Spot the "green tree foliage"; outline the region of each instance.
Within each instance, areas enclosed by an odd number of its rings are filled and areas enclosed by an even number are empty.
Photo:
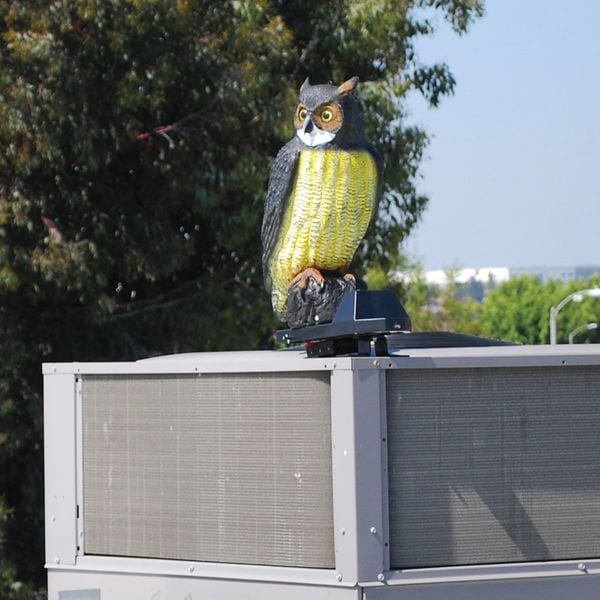
[[[433,33],[432,13],[442,13],[460,34],[483,11],[480,0],[249,1],[169,0],[57,0],[51,1],[0,0],[0,305],[0,478],[5,542],[0,553],[0,564],[17,571],[17,578],[42,583],[42,425],[41,362],[134,359],[152,354],[185,351],[269,347],[274,324],[260,269],[259,232],[269,164],[279,147],[291,136],[291,116],[298,86],[309,74],[313,83],[358,76],[365,82],[360,91],[369,137],[387,159],[385,196],[378,220],[360,254],[360,261],[386,263],[386,255],[417,221],[427,201],[414,186],[426,139],[425,132],[406,126],[402,99],[410,89],[421,91],[433,106],[453,91],[454,81],[446,65],[421,65],[413,48],[416,37]]]
[[[548,327],[547,323],[552,293],[534,276],[520,276],[502,284],[495,290],[489,294],[484,303],[481,319],[481,328],[485,335],[519,343],[532,344],[542,344],[548,335]],[[553,283],[549,284],[554,287],[561,284]]]

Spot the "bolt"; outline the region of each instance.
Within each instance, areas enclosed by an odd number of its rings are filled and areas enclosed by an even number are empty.
[[[385,581],[385,575],[383,573],[379,573],[377,576],[378,581],[383,582]]]
[[[375,527],[371,527],[370,529],[370,533],[372,534],[376,534],[377,533],[377,529]]]
[[[191,565],[188,567],[188,571],[191,573],[193,573],[195,569],[194,565]]]
[[[336,576],[337,581],[340,582],[342,581],[343,577],[341,573],[338,573]]]
[[[581,571],[584,572],[588,571],[587,570],[587,567],[585,563],[579,563],[577,568]]]

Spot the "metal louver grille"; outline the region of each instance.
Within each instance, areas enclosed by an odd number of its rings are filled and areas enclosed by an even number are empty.
[[[596,367],[543,367],[535,368],[407,370],[388,372],[387,387],[388,415],[390,515],[390,548],[392,568],[398,568],[600,557],[600,369]]]
[[[92,554],[163,558],[201,561],[334,568],[332,499],[329,373],[254,373],[250,374],[110,376],[84,376],[83,381],[83,417],[84,553]]]

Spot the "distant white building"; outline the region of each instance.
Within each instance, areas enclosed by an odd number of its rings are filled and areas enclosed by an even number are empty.
[[[437,270],[425,271],[424,276],[426,283],[441,286],[448,285],[449,279],[455,283],[464,284],[474,281],[484,284],[499,284],[509,280],[511,275],[509,267],[488,267],[484,268],[467,268],[455,270]]]
[[[460,293],[461,297],[470,297],[482,302],[486,293],[503,283],[522,275],[531,275],[536,277],[543,283],[551,279],[559,280],[565,283],[579,279],[587,279],[595,274],[600,274],[600,266],[553,266],[549,267],[495,267],[436,270],[425,271],[418,274],[411,272],[398,272],[391,277],[395,280],[409,285],[414,277],[422,277],[427,284],[444,287],[451,283],[458,284],[462,289]]]
[[[512,278],[521,275],[531,275],[535,276],[543,283],[551,279],[559,280],[565,283],[579,279],[587,279],[593,275],[600,273],[600,266],[589,265],[567,266],[535,267],[512,267],[510,270]]]
[[[549,267],[495,267],[429,270],[422,272],[422,276],[427,284],[444,287],[450,282],[461,284],[476,282],[486,285],[498,285],[521,275],[531,275],[536,277],[543,283],[551,279],[557,279],[563,282],[573,281],[581,278],[586,279],[595,274],[600,274],[600,266],[553,266]],[[392,278],[406,283],[410,283],[415,274],[399,272]]]

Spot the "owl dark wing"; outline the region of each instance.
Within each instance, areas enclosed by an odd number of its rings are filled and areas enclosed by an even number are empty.
[[[265,285],[268,290],[272,289],[269,270],[269,263],[278,240],[279,233],[296,173],[298,160],[302,144],[295,138],[286,144],[278,153],[271,168],[262,225],[261,236],[263,249],[262,254],[262,262]]]

